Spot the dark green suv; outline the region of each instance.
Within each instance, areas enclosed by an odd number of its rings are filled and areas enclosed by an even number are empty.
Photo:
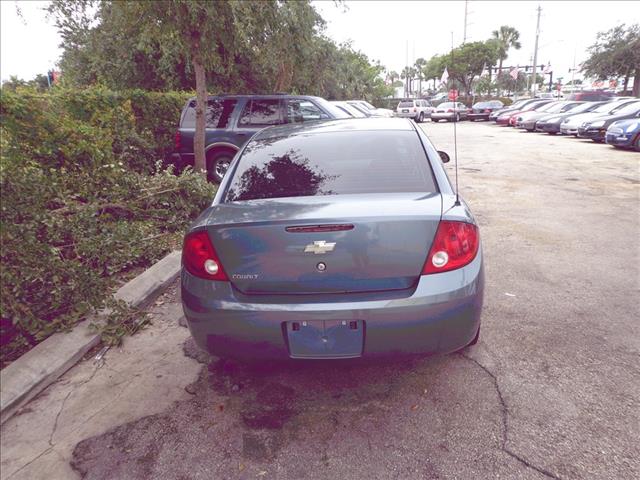
[[[322,98],[311,96],[303,96],[276,94],[274,95],[225,95],[209,97],[206,115],[205,146],[208,177],[211,181],[220,182],[227,170],[234,156],[256,131],[271,125],[297,123],[327,119],[350,118],[347,114]],[[180,170],[186,166],[194,164],[194,151],[193,142],[195,130],[195,98],[191,98],[186,103],[181,115],[180,126],[175,138],[176,150],[172,157],[172,162]]]

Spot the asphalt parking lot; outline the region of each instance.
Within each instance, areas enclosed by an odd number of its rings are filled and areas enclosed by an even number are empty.
[[[3,443],[19,441],[51,402],[56,401],[47,418],[55,418],[46,453],[19,455],[29,447],[3,455],[2,478],[40,478],[64,464],[73,466],[65,472],[89,479],[161,478],[166,479],[253,478],[303,479],[350,478],[444,479],[499,478],[623,479],[640,478],[640,306],[640,155],[573,138],[527,133],[486,123],[461,122],[458,126],[459,186],[480,223],[486,266],[485,306],[479,345],[449,356],[381,362],[344,362],[244,365],[230,362],[183,359],[178,372],[145,331],[127,341],[128,349],[136,351],[138,379],[100,410],[103,420],[92,430],[79,426],[70,430],[57,450],[55,431],[65,419],[65,409],[96,398],[84,393],[99,376],[86,363],[78,365],[24,412],[3,426]],[[452,123],[421,124],[437,148],[453,154]],[[185,329],[166,327],[158,337],[170,335],[176,340],[161,344],[179,357]],[[166,323],[177,317],[175,294],[162,306]],[[107,355],[106,366],[127,363],[116,349]],[[134,391],[139,393],[132,413],[124,413]],[[64,381],[76,385],[75,393],[63,395]],[[164,377],[153,369],[158,358],[163,359]],[[155,378],[152,384],[136,384],[147,378]],[[78,377],[77,369],[85,369],[87,378]],[[453,182],[453,161],[447,167]],[[110,409],[120,413],[104,417]]]

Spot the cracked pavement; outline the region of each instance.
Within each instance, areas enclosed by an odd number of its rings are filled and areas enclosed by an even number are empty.
[[[487,286],[482,330],[478,346],[444,357],[402,359],[386,362],[346,361],[248,365],[205,358],[189,340],[181,349],[188,330],[176,326],[178,304],[164,304],[164,320],[126,342],[123,351],[108,351],[105,365],[97,370],[90,360],[79,365],[2,427],[2,478],[175,479],[244,478],[312,479],[329,478],[398,478],[617,479],[640,478],[640,337],[638,333],[640,274],[640,155],[581,140],[526,133],[493,125],[464,122],[459,124],[460,188],[480,222],[486,264]],[[439,149],[452,152],[452,125],[424,123],[423,127]],[[112,388],[92,388],[96,381]],[[453,163],[447,167],[453,180]]]

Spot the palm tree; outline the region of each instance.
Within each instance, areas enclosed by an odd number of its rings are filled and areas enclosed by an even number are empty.
[[[412,67],[406,66],[402,71],[400,77],[405,80],[405,92],[407,96],[409,95],[411,88],[410,90],[410,85],[411,79],[413,79],[415,75],[415,69]]]
[[[391,84],[392,86],[399,77],[399,74],[395,71],[388,72],[387,77],[387,78]]]
[[[423,58],[418,58],[417,60],[416,58],[414,65],[415,73],[418,79],[419,83],[418,91],[420,96],[422,95],[422,91],[421,82],[425,79],[424,70],[425,65],[426,67],[427,61]]]
[[[519,32],[513,27],[502,25],[499,30],[494,30],[492,33],[492,39],[496,40],[497,51],[499,60],[498,73],[501,73],[503,61],[507,58],[509,49],[511,48],[520,49],[521,45],[519,41]]]

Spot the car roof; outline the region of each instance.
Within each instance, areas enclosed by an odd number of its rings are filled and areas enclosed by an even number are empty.
[[[297,124],[289,124],[267,127],[256,134],[252,139],[265,139],[296,135],[319,134],[323,133],[336,132],[371,131],[412,131],[414,128],[410,120],[398,118],[385,118],[376,117],[372,118],[336,119],[332,120],[308,122]]]
[[[279,93],[272,93],[268,94],[230,94],[208,95],[208,100],[216,99],[233,98],[284,98],[286,99],[293,98],[316,99],[321,97],[309,95],[299,95]],[[188,100],[188,104],[192,101],[196,100],[196,97],[190,97]]]

